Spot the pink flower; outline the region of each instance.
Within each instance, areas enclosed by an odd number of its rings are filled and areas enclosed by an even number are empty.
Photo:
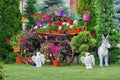
[[[24,49],[27,51],[30,49],[28,48]]]

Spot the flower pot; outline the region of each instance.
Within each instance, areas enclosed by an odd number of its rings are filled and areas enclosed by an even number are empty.
[[[15,52],[20,52],[20,46],[13,46],[14,53]]]
[[[63,16],[64,12],[65,11],[57,11],[58,16]]]
[[[36,23],[37,26],[41,26],[42,25],[42,21],[37,20]]]
[[[60,60],[53,60],[52,63],[53,61],[53,66],[59,67],[61,62]]]
[[[82,17],[84,21],[89,21],[90,19],[90,15],[88,14],[83,14],[83,17]]]
[[[15,58],[16,60],[16,64],[22,64],[22,61],[20,55],[19,55]]]

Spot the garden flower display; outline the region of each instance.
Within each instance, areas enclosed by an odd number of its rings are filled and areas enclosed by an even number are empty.
[[[60,46],[58,46],[52,45],[51,48],[52,55],[55,57],[55,60],[59,60],[60,54]]]

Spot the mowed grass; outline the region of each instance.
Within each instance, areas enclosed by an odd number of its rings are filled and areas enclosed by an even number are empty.
[[[5,72],[7,76],[8,77],[4,80],[120,80],[120,64],[113,64],[108,66],[110,67],[102,67],[102,68],[97,65],[93,68],[95,69],[89,70],[87,70],[83,67],[85,66],[77,65],[71,65],[63,67],[57,67],[46,65],[45,65],[42,67],[36,67],[29,65],[23,64],[19,65],[15,64],[5,64],[4,66],[6,70],[6,72]]]

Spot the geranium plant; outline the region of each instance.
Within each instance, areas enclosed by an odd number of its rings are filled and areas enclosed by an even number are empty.
[[[20,40],[21,36],[18,34],[14,34],[13,38],[12,36],[10,40],[10,45],[13,46],[20,46]]]
[[[34,18],[34,20],[38,20],[42,21],[44,14],[45,13],[37,13],[36,15],[36,13],[32,15],[32,18]]]
[[[55,60],[59,60],[60,56],[60,46],[52,45],[51,48],[52,55],[54,56]]]

